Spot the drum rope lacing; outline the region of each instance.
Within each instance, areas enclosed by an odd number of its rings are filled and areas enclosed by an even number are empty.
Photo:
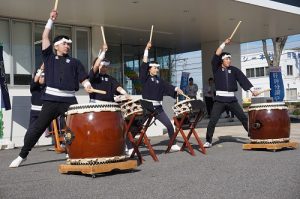
[[[126,118],[131,115],[135,113],[141,113],[143,112],[143,108],[142,107],[139,99],[135,100],[132,100],[122,105],[121,106],[121,111],[124,118]]]
[[[188,102],[195,100],[193,99],[187,99],[189,100],[185,100],[175,104],[176,105],[172,106],[172,108],[176,116],[179,116],[187,112],[191,112],[192,111],[191,109],[192,107],[190,103]]]
[[[93,165],[106,164],[118,162],[123,161],[127,158],[126,157],[125,155],[121,156],[108,157],[96,158],[92,158],[74,159],[67,159],[67,164],[74,165]]]

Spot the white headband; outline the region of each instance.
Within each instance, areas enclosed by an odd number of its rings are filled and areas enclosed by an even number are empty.
[[[150,63],[149,66],[152,67],[152,66],[159,67],[161,65],[154,63]]]
[[[231,55],[227,54],[222,56],[222,60],[226,58],[231,58]]]
[[[68,43],[72,43],[72,40],[70,39],[62,38],[62,39],[54,43],[54,45],[58,45],[64,43],[64,42]]]
[[[108,61],[101,61],[100,64],[104,66],[109,66],[110,64],[110,62]]]

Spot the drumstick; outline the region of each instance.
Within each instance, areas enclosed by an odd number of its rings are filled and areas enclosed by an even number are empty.
[[[57,11],[58,4],[58,0],[55,1],[54,10]]]
[[[237,25],[229,38],[231,40],[234,35],[236,32],[242,21],[239,21],[239,23]]]
[[[259,95],[265,92],[271,91],[271,88],[266,88],[268,89],[264,89],[257,92],[259,93],[256,95]]]
[[[154,26],[152,24],[151,30],[149,42],[152,42],[153,28]]]
[[[106,91],[96,89],[92,88],[91,91],[95,93],[102,94],[106,94]]]
[[[189,97],[183,93],[179,94],[183,96],[187,99],[190,99],[190,97]]]
[[[105,34],[104,33],[104,29],[102,25],[101,28],[102,36],[104,44],[106,44]]]

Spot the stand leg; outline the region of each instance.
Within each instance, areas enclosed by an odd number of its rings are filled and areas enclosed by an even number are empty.
[[[132,135],[130,131],[130,128],[134,120],[135,120],[136,114],[134,113],[131,117],[128,123],[126,125],[125,123],[125,128],[127,137],[131,143],[134,149],[132,153],[131,155],[130,153],[130,157],[133,158],[135,153],[137,153],[138,158],[141,164],[142,162],[142,157],[140,151],[138,150],[138,146],[136,144]]]
[[[141,130],[141,133],[139,138],[136,144],[137,147],[141,145],[142,141],[144,142],[147,147],[149,151],[151,156],[152,156],[153,160],[158,161],[158,159],[155,153],[146,134],[146,132],[149,126],[151,121],[154,116],[152,115],[151,114],[147,120],[145,127]],[[133,154],[135,153],[135,149],[133,153]]]
[[[180,132],[184,140],[184,143],[180,150],[182,151],[185,147],[186,145],[189,151],[190,151],[191,155],[195,156],[194,150],[193,149],[191,145],[188,140],[188,139],[185,134],[183,130],[181,129],[180,128]]]
[[[200,150],[201,148],[202,153],[205,154],[206,154],[206,150],[203,146],[203,143],[202,143],[200,138],[199,137],[197,133],[193,128],[192,130],[194,135],[198,143],[199,147]]]
[[[153,151],[153,147],[152,147],[146,134],[144,134],[144,142],[148,149],[150,153],[150,154],[152,157],[154,161],[158,161],[158,159],[156,155],[154,149]]]
[[[61,153],[65,152],[65,150],[62,146],[61,148],[60,142],[60,139],[58,131],[57,122],[57,121],[55,118],[52,122],[54,135],[55,147],[55,152],[57,153]]]

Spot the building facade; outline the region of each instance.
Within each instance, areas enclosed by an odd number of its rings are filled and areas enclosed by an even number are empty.
[[[300,50],[284,50],[281,56],[280,64],[282,75],[284,87],[285,94],[284,101],[295,101],[300,100]],[[242,55],[241,64],[243,73],[247,76],[256,89],[265,89],[270,87],[269,74],[269,68],[265,57],[262,52],[258,53],[246,54]],[[252,95],[248,92],[243,91],[243,101],[249,101],[250,95]],[[270,96],[269,92],[264,92],[261,96],[269,97]],[[270,53],[271,57],[273,55]]]

